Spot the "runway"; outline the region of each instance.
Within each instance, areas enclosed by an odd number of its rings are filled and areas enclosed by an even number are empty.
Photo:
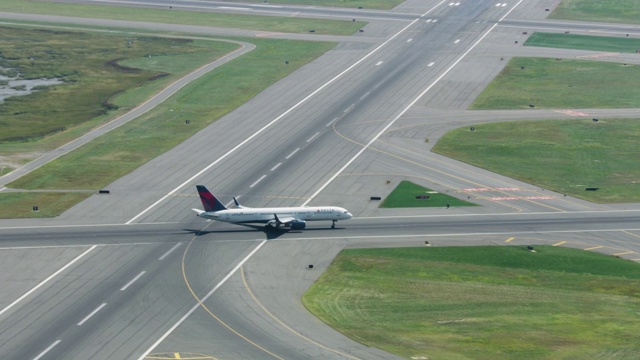
[[[530,50],[513,43],[524,38],[517,22],[501,23],[528,17],[542,23],[540,11],[550,1],[534,1],[502,8],[489,1],[475,1],[457,6],[435,1],[411,2],[402,5],[421,9],[414,18],[370,22],[366,34],[384,34],[377,43],[366,41],[341,42],[336,48],[255,97],[246,104],[182,144],[112,184],[108,196],[95,195],[56,219],[0,221],[0,266],[3,288],[0,306],[0,355],[5,358],[72,359],[139,359],[195,353],[218,359],[249,359],[264,358],[391,359],[395,356],[364,346],[342,336],[308,313],[299,298],[344,247],[483,245],[557,245],[601,252],[640,262],[640,208],[636,205],[597,205],[550,192],[432,154],[429,148],[449,129],[482,120],[498,121],[572,116],[553,111],[472,112],[463,109],[500,70],[505,58]],[[268,232],[198,219],[189,209],[200,206],[193,185],[203,183],[225,202],[236,196],[247,206],[332,205],[347,207],[356,217],[331,230],[328,224],[310,223],[308,231]],[[481,205],[473,207],[383,210],[369,196],[385,196],[404,178]],[[576,57],[595,53],[552,51]],[[628,109],[623,115],[635,118],[637,111]],[[589,115],[603,110],[586,110]]]

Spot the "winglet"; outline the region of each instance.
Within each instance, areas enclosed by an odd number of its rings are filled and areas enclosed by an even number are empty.
[[[250,209],[249,207],[241,205],[238,200],[234,197],[233,198],[234,202],[236,207],[242,209]]]
[[[203,185],[196,185],[196,187],[203,205],[206,212],[225,210],[227,209],[223,204],[219,202],[215,196]]]

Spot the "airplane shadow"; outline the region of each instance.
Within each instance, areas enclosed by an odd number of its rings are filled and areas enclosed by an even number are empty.
[[[290,233],[299,233],[311,231],[317,231],[321,230],[325,231],[330,230],[339,230],[340,228],[333,229],[323,228],[310,228],[302,230],[293,230],[286,228],[269,228],[260,225],[240,224],[236,224],[249,228],[247,229],[236,229],[205,230],[187,229],[182,229],[185,231],[193,234],[196,236],[201,236],[209,234],[221,234],[230,233],[228,234],[238,233],[261,232],[265,234],[267,240],[276,239],[285,234]]]

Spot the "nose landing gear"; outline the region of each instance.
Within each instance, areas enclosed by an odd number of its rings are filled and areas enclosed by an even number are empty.
[[[335,229],[335,225],[337,220],[332,220],[332,223],[331,228],[334,229]]]

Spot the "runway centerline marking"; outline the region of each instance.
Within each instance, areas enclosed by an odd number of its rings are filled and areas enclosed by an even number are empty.
[[[140,273],[125,285],[120,289],[120,291],[124,291],[125,290],[136,281],[146,273],[146,271],[143,271]]]
[[[182,245],[182,243],[178,243],[175,245],[169,250],[159,258],[157,259],[160,261],[167,257],[170,254],[176,249],[180,246]]]
[[[287,156],[284,158],[288,160],[289,159],[294,155],[301,149],[299,148],[297,148]]]
[[[32,360],[38,360],[40,359],[54,347],[61,342],[61,340],[57,340],[53,343],[37,356]]]
[[[262,175],[261,177],[252,184],[251,183],[250,188],[252,188],[265,178],[268,175]]]
[[[326,128],[327,127],[331,126],[334,122],[338,120],[337,116],[336,118],[335,118],[328,123],[326,124]]]
[[[274,171],[275,170],[283,164],[281,162],[279,163],[272,168],[271,167],[270,171]]]
[[[214,288],[201,299],[196,298],[198,302],[164,334],[148,349],[137,359],[139,360],[145,360],[146,356],[152,351],[177,328],[196,310],[201,307],[205,308],[203,303],[210,297],[232,276],[268,241],[263,239],[257,247],[253,250],[232,269]]]
[[[93,311],[77,324],[79,326],[83,325],[86,321],[87,321],[98,312],[107,305],[107,303],[103,303]]]
[[[6,307],[0,311],[0,316],[7,311],[34,292],[41,287],[47,283],[56,276],[72,265],[83,257],[91,251],[97,247],[97,245],[93,245],[87,250],[75,258],[53,274],[48,277],[40,283],[16,300]]]
[[[363,153],[385,132],[429,91],[441,80],[477,46],[482,41],[498,26],[500,22],[514,10],[524,0],[520,0],[517,4],[512,7],[508,12],[495,23],[454,62],[424,90],[416,97],[412,101],[377,134],[365,145],[344,165],[332,176],[312,195],[301,206],[305,206],[309,203],[335,179]],[[431,11],[444,2],[444,1],[429,10]],[[412,22],[409,26],[414,23]]]
[[[356,67],[362,63],[400,35],[417,22],[419,21],[419,18],[412,21],[399,31],[353,64],[341,72],[304,98],[267,124],[224,154],[165,195],[128,221],[125,224],[129,225],[175,193],[217,164],[225,159],[266,130],[313,97]],[[422,15],[428,14],[447,0],[444,0]]]
[[[379,66],[379,65],[383,64],[383,61],[378,61],[375,65],[375,66]]]
[[[314,140],[314,139],[321,133],[317,132],[315,134],[305,141],[308,143]]]

